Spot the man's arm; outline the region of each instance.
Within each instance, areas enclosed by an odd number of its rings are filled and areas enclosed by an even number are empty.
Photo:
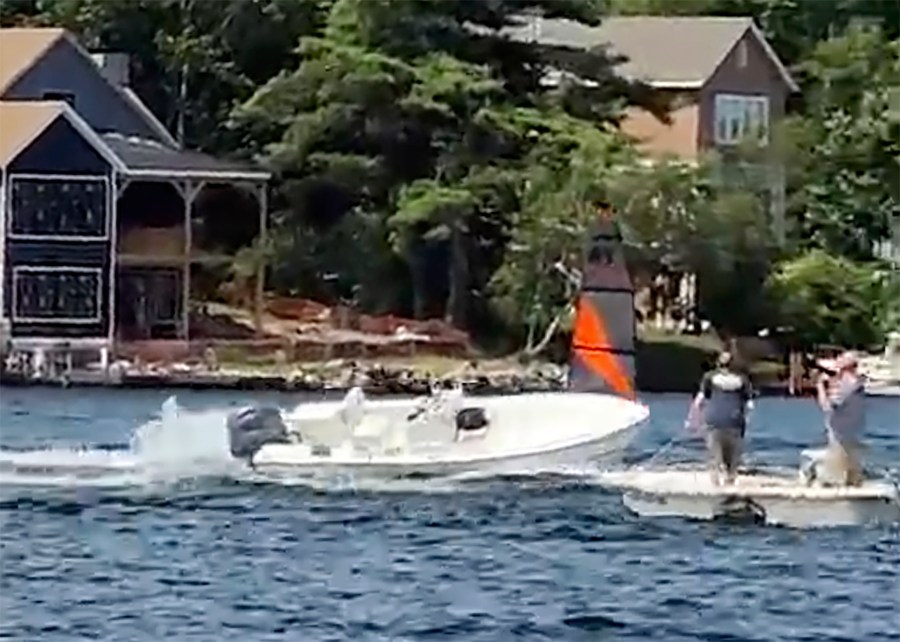
[[[699,424],[700,413],[705,402],[711,395],[711,383],[709,373],[703,376],[698,392],[692,401],[688,416],[685,422],[685,428],[691,428]]]
[[[746,411],[748,412],[753,409],[754,404],[753,400],[755,395],[752,383],[748,377],[744,375],[744,383],[742,393]]]

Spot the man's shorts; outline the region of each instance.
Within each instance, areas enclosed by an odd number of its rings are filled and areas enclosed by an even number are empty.
[[[742,454],[743,440],[743,431],[738,428],[715,428],[709,427],[707,433],[707,445],[713,464],[732,473],[736,472]]]

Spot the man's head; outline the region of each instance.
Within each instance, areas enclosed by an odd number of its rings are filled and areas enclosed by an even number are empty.
[[[726,368],[731,366],[733,361],[733,357],[731,353],[727,351],[722,351],[718,356],[716,360],[716,366],[722,368]]]

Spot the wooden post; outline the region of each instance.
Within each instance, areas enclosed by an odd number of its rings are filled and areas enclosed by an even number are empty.
[[[129,186],[130,180],[114,172],[109,196],[110,200],[108,211],[108,234],[110,241],[110,267],[108,285],[109,326],[107,339],[109,349],[115,354],[115,348],[117,333],[117,312],[118,256],[118,203]],[[105,363],[108,363],[108,355]],[[106,372],[106,365],[103,371]]]
[[[187,343],[190,339],[190,323],[189,319],[190,309],[190,288],[192,241],[192,209],[195,198],[205,186],[205,181],[195,182],[188,180],[178,186],[184,202],[184,224],[185,228],[184,239],[184,252],[182,268],[182,332],[183,338]]]
[[[267,241],[267,219],[268,213],[267,186],[264,181],[257,189],[257,195],[259,211],[259,244],[260,254],[255,283],[254,312],[255,329],[257,338],[263,338],[263,313],[265,289],[265,274],[266,264],[265,249]]]

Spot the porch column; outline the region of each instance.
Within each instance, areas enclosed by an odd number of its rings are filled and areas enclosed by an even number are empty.
[[[115,347],[117,335],[117,314],[118,254],[118,204],[131,182],[128,178],[118,174],[114,174],[110,198],[108,226],[110,242],[110,268],[108,286],[109,326],[108,331],[108,339],[109,347],[115,354]]]
[[[195,182],[188,180],[176,185],[181,194],[184,204],[184,241],[182,271],[182,321],[181,334],[184,341],[189,341],[190,336],[189,329],[190,283],[191,271],[192,236],[192,209],[194,200],[205,185],[204,181]]]
[[[259,211],[259,249],[260,253],[255,282],[254,315],[256,338],[263,338],[263,320],[265,285],[266,254],[265,250],[267,243],[267,223],[268,213],[267,184],[264,182],[257,186],[257,196]]]

